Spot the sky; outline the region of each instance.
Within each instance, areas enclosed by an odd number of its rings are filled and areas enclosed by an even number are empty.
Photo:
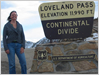
[[[43,29],[41,22],[41,20],[39,14],[38,8],[40,5],[40,4],[49,2],[53,2],[51,1],[1,1],[1,39],[2,41],[3,33],[3,28],[4,26],[7,22],[7,17],[9,16],[10,12],[14,10],[17,11],[18,16],[17,21],[21,24],[22,24],[24,31],[26,41],[29,41],[36,42],[43,38],[44,37],[45,37]],[[94,18],[97,18],[98,16],[98,1],[94,1],[95,3],[95,11]]]

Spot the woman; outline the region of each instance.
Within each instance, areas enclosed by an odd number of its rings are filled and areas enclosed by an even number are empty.
[[[12,74],[16,74],[15,63],[15,54],[18,56],[21,67],[21,72],[22,74],[26,74],[27,72],[26,61],[24,52],[25,46],[25,38],[22,25],[17,21],[17,12],[16,11],[12,11],[9,16],[7,20],[9,21],[5,24],[3,31],[3,42],[5,51],[8,57],[9,65],[9,73]]]

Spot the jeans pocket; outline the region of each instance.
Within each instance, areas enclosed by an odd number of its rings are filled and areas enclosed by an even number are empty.
[[[18,47],[21,48],[22,44],[18,43]]]
[[[9,43],[7,44],[8,48],[10,47],[13,47],[14,46],[13,43]]]

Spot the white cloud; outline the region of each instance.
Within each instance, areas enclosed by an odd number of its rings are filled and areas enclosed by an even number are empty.
[[[27,41],[37,42],[38,41],[42,38],[45,37],[44,32],[42,27],[38,27],[40,28],[31,29],[24,32],[26,40]]]
[[[1,9],[1,24],[2,28],[7,21],[6,20],[9,15],[10,12],[14,10],[17,11],[18,15],[18,19],[17,20],[24,25],[28,25],[38,22],[38,19],[40,21],[39,17],[38,8],[41,3],[42,2],[36,1],[7,1],[8,4],[13,4],[14,6],[15,7],[11,7],[7,9]]]
[[[98,11],[95,11],[94,16],[94,18],[97,18],[98,16]],[[97,10],[98,10],[98,9],[97,8]]]
[[[1,34],[1,36],[1,41],[3,38]]]
[[[34,25],[36,25],[33,23],[37,23],[40,22],[39,11],[38,13],[38,8],[41,3],[40,1],[6,1],[7,4],[12,4],[15,6],[5,9],[1,9],[1,30],[3,30],[3,28],[7,21],[8,15],[9,17],[10,12],[14,10],[17,11],[18,15],[18,18],[17,19],[24,27],[26,30],[26,27],[25,26]],[[26,39],[27,41],[30,40],[34,42],[38,41],[38,39],[41,39],[43,34],[41,32],[41,36],[39,35],[34,33],[35,31],[37,34],[38,30],[39,29],[40,30],[42,29],[36,28],[38,29],[35,29],[31,30],[27,29],[29,31],[25,31],[26,33]],[[33,30],[33,35],[34,34],[36,35],[34,36],[28,33],[31,33]],[[40,33],[40,31],[38,32]],[[1,35],[2,37],[2,34]],[[38,36],[40,37],[37,37]]]

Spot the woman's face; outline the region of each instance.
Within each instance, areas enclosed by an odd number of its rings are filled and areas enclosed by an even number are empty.
[[[13,20],[16,20],[17,18],[17,13],[16,12],[12,12],[10,17],[12,21]]]

